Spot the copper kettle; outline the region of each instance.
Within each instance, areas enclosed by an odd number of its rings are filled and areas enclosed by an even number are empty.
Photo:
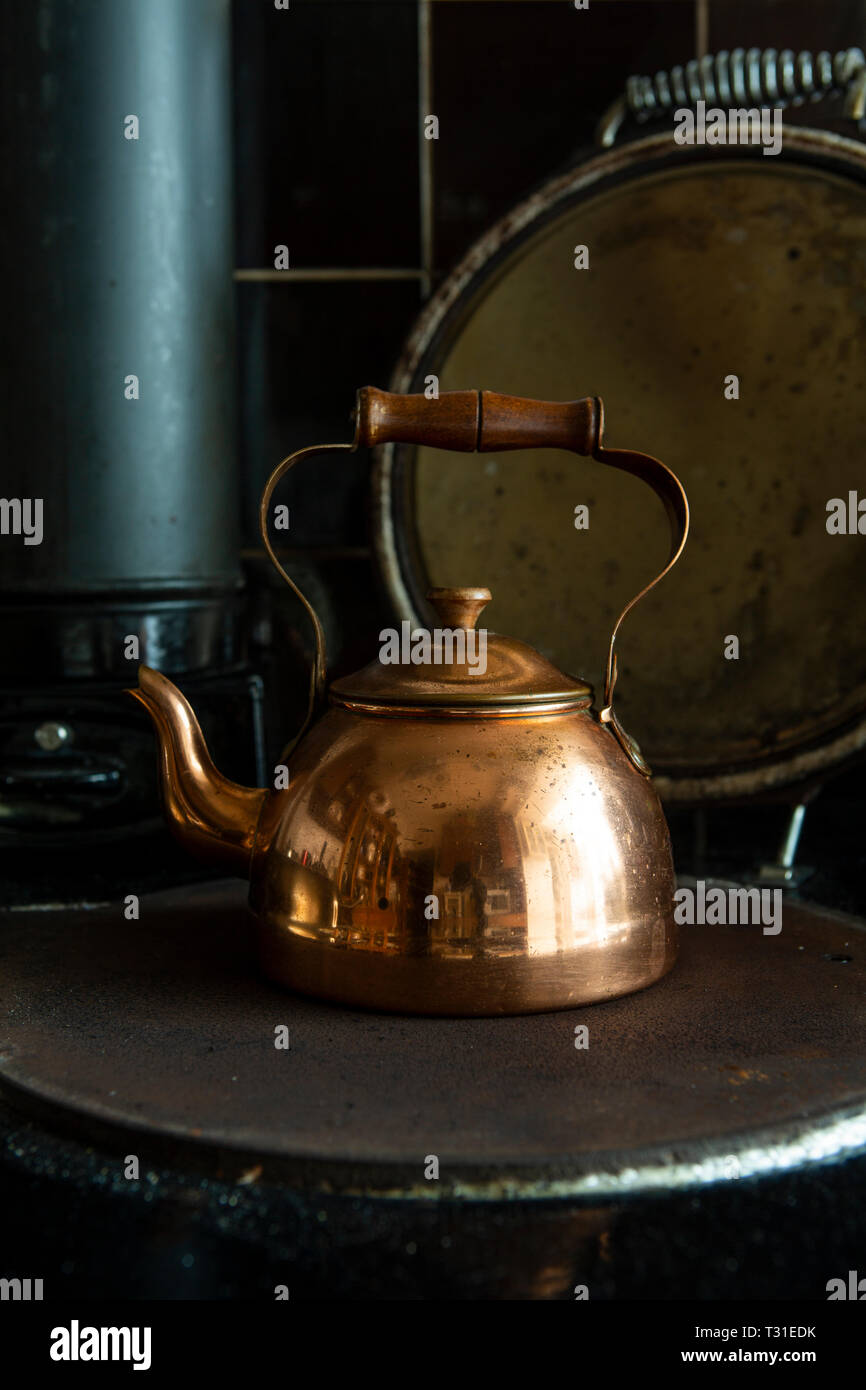
[[[491,593],[481,587],[431,591],[441,628],[403,632],[368,667],[331,685],[325,711],[325,658],[322,625],[302,594],[317,639],[307,724],[273,789],[248,789],[228,781],[213,766],[192,708],[166,677],[142,665],[135,695],[152,715],[160,743],[163,796],[170,824],[181,844],[225,871],[248,877],[261,963],[270,977],[295,990],[354,1005],[404,1012],[453,1015],[511,1014],[572,1007],[638,990],[662,977],[675,961],[674,880],[668,828],[645,761],[614,713],[615,642],[624,614],[676,563],[688,533],[688,504],[682,485],[668,468],[646,454],[602,447],[602,402],[596,398],[558,404],[474,391],[399,396],[368,387],[358,392],[354,442],[324,447],[349,451],[394,440],[469,452],[546,446],[570,450],[644,479],[665,503],[673,537],[668,565],[621,613],[610,640],[603,705],[596,715],[591,686],[561,672],[525,643],[475,627]],[[268,516],[274,487],[294,463],[324,449],[308,447],[282,460],[265,486],[259,514],[263,539],[271,561],[298,594],[269,543]]]

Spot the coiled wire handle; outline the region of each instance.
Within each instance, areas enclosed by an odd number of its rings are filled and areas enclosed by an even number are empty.
[[[664,115],[672,110],[692,107],[700,100],[713,104],[785,107],[820,101],[829,96],[845,94],[844,114],[857,122],[863,119],[866,108],[866,57],[860,48],[843,49],[833,54],[823,51],[815,55],[807,51],[737,48],[731,51],[724,50],[650,76],[630,76],[624,93],[607,111],[596,129],[596,142],[605,147],[613,145],[625,120],[630,116],[640,123]]]

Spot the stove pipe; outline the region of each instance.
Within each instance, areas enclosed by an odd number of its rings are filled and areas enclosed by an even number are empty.
[[[184,678],[186,688],[213,694],[214,711],[241,742],[236,701],[245,699],[236,525],[239,503],[234,406],[230,33],[230,0],[5,0],[0,7],[0,43],[8,64],[2,91],[6,148],[0,163],[0,247],[4,264],[5,350],[0,392],[0,843],[19,843],[31,835],[120,834],[156,817],[152,737],[120,690],[134,684],[138,660]]]
[[[238,663],[237,475],[234,406],[229,2],[216,0],[9,0],[0,7],[0,42],[10,65],[3,88],[8,148],[0,167],[4,209],[0,237],[5,272],[6,355],[0,400],[3,442],[0,524],[0,639],[4,684],[31,685],[59,679],[131,680],[136,665],[123,639],[138,634],[142,660],[170,672],[219,671]]]

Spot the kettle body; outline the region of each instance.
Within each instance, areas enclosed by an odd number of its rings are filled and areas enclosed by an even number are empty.
[[[383,649],[368,667],[325,688],[323,635],[317,617],[301,594],[318,639],[307,726],[283,759],[289,778],[266,790],[237,787],[212,767],[194,712],[167,678],[142,666],[135,695],[151,713],[159,735],[164,800],[171,828],[194,853],[250,880],[250,901],[261,964],[269,977],[288,987],[342,1004],[437,1015],[498,1015],[567,1008],[628,994],[661,978],[675,962],[674,873],[667,823],[644,758],[614,713],[615,639],[629,602],[611,636],[602,708],[596,713],[591,686],[558,670],[527,644],[476,626],[492,594],[480,587],[431,590],[437,626],[408,634],[412,650]],[[424,439],[451,448],[516,448],[539,441],[570,448],[645,479],[664,500],[673,535],[668,571],[683,549],[689,524],[686,497],[675,476],[651,456],[601,447],[601,403],[593,399],[565,403],[529,402],[485,392],[456,392],[433,401],[365,389],[359,395],[355,444]],[[266,487],[261,506],[262,539],[278,571],[294,586],[271,548],[267,526],[271,493],[288,466],[315,450],[304,450],[279,464]]]
[[[292,988],[345,1003],[428,1014],[509,1014],[570,1007],[642,989],[666,973],[676,956],[673,865],[666,819],[651,782],[638,773],[619,744],[588,709],[501,717],[426,715],[415,720],[333,707],[294,749],[290,787],[267,794],[253,862],[250,894],[260,957],[267,973]]]

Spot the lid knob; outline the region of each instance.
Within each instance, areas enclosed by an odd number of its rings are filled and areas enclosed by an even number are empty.
[[[493,598],[489,589],[478,587],[458,587],[456,588],[433,588],[429,590],[427,596],[434,608],[443,628],[473,630],[481,612]]]

